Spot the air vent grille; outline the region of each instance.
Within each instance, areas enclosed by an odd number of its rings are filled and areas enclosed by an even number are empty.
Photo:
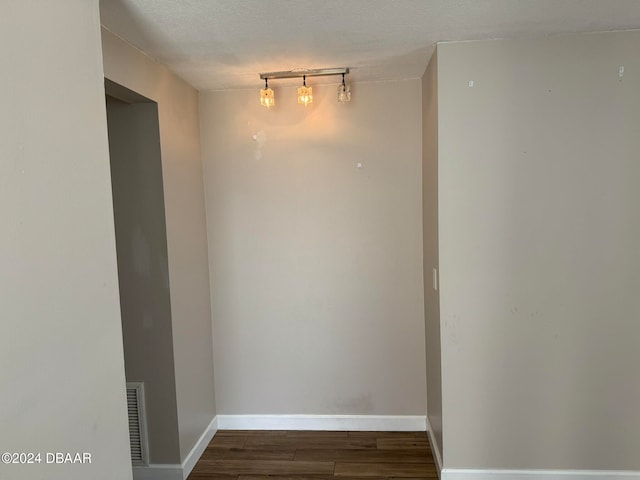
[[[132,465],[148,465],[147,443],[144,406],[144,392],[143,383],[138,382],[134,383],[127,383],[127,400],[131,457]]]

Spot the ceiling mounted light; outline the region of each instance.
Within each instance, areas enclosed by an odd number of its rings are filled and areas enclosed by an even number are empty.
[[[265,88],[260,90],[260,101],[262,106],[269,108],[274,106],[275,104],[274,91],[268,87],[268,79],[265,78]]]
[[[303,86],[299,87],[297,91],[298,95],[298,104],[305,104],[305,107],[309,104],[313,102],[312,87],[306,87],[306,75],[303,75]]]
[[[327,68],[323,69],[302,69],[264,73],[260,73],[260,78],[265,80],[265,89],[261,89],[261,105],[268,107],[275,105],[273,91],[267,87],[267,79],[274,79],[303,78],[303,86],[299,87],[297,91],[298,95],[298,103],[302,104],[306,106],[313,102],[313,98],[312,87],[306,86],[306,76],[319,76],[342,75],[342,83],[339,88],[338,93],[338,100],[343,103],[350,101],[351,97],[350,88],[345,82],[345,75],[349,73],[349,68]]]
[[[346,85],[345,82],[345,75],[343,72],[342,77],[342,83],[339,85],[337,98],[340,103],[344,103],[349,102],[351,98],[350,85]]]

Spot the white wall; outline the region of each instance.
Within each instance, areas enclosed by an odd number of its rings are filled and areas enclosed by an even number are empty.
[[[295,88],[275,85],[277,107],[269,111],[259,105],[258,83],[255,90],[202,93],[200,107],[208,225],[218,414],[361,414],[424,415],[426,399],[422,272],[421,187],[421,87],[419,79],[405,82],[354,85],[352,102],[344,106],[336,102],[336,85],[318,85],[314,91],[314,104],[306,108],[296,103]]]
[[[102,35],[105,77],[158,103],[167,239],[173,341],[181,460],[184,460],[215,415],[211,322],[203,187],[198,118],[198,93],[167,69],[103,29]]]
[[[427,413],[434,442],[433,451],[437,450],[442,459],[442,394],[441,371],[440,309],[438,287],[439,255],[438,244],[438,74],[437,51],[432,56],[422,79],[422,128],[423,175],[422,180],[423,204],[423,258],[426,350]]]
[[[487,468],[640,469],[640,377],[637,372],[640,361],[640,254],[639,184],[640,180],[640,97],[638,93],[640,32],[567,36],[534,40],[441,44],[438,49],[439,175],[443,409],[445,467]],[[626,67],[623,79],[617,75],[620,65]]]
[[[115,244],[100,41],[98,1],[67,0],[62,8],[59,2],[4,0],[0,17],[0,57],[2,61],[2,87],[0,91],[0,233],[0,287],[2,308],[0,334],[0,452],[41,452],[43,463],[27,465],[0,465],[0,479],[131,479],[122,344]],[[46,452],[91,452],[91,465],[47,465]]]

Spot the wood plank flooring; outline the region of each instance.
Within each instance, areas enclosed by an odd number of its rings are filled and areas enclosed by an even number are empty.
[[[426,432],[336,432],[314,431],[242,431],[222,430],[217,432],[187,480],[370,480],[410,480],[438,478]]]

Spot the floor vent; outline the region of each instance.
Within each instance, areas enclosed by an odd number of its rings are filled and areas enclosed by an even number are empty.
[[[144,394],[144,384],[141,382],[126,383],[130,446],[132,465],[148,465],[148,454],[146,428],[146,424]]]

